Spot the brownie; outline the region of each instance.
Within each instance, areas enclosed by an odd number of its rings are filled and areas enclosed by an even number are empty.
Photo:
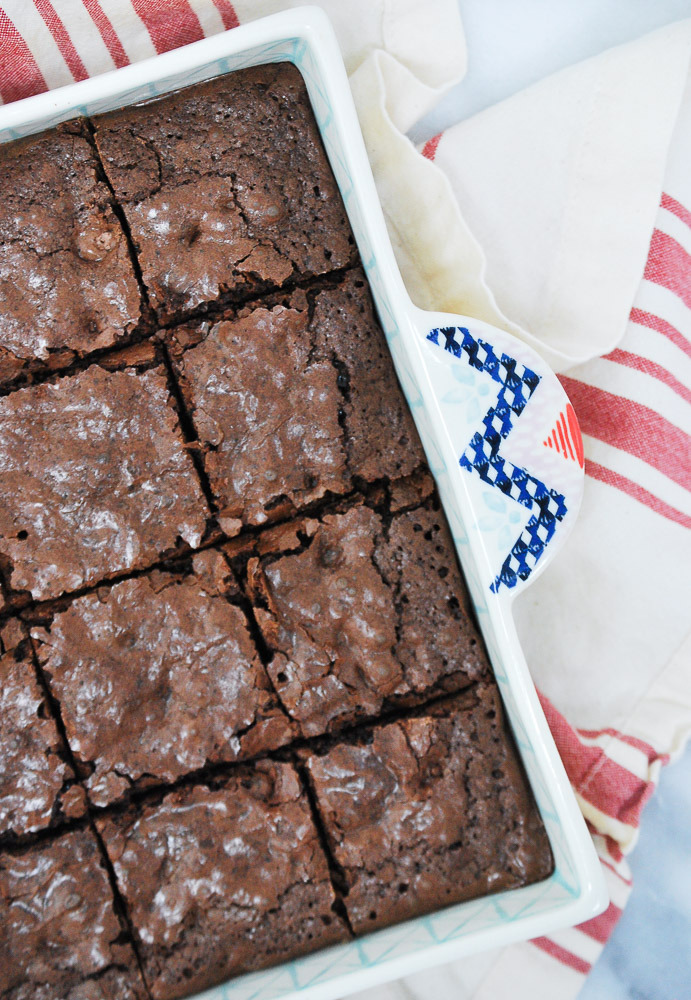
[[[345,880],[344,900],[351,925],[357,935],[481,895],[533,883],[548,877],[553,867],[548,840],[506,729],[496,688],[478,686],[415,716],[372,728],[364,736],[339,743],[324,753],[304,753],[329,845]]]
[[[32,629],[40,664],[61,707],[67,738],[93,804],[102,807],[125,796],[130,789],[153,783],[170,783],[209,764],[229,762],[275,748],[288,741],[294,728],[280,707],[252,643],[244,613],[225,599],[229,568],[220,553],[210,550],[196,554],[190,574],[159,572],[131,579],[82,597],[54,616],[48,629]]]
[[[67,760],[66,751],[42,689],[37,680],[28,641],[19,621],[11,620],[0,629],[0,839],[20,838],[47,828],[64,819],[82,815],[86,809],[83,790],[75,783],[75,776]]]
[[[180,327],[164,334],[188,411],[204,451],[204,465],[227,532],[289,515],[329,494],[347,493],[355,482],[400,479],[425,468],[424,452],[395,374],[383,333],[376,320],[364,274],[359,269],[348,273],[338,284],[306,295],[299,291],[277,302],[248,307],[232,318]]]
[[[343,437],[338,417],[342,402],[335,368],[329,361],[312,358],[305,297],[303,309],[276,306],[272,309],[260,307],[233,321],[224,321],[196,332],[201,341],[185,351],[185,330],[168,338],[187,408],[205,452],[204,465],[220,509],[221,525],[231,534],[245,523],[258,524],[321,498],[327,491],[342,493],[350,488]]]
[[[320,292],[314,296],[311,323],[314,334],[316,351],[322,356],[331,358],[339,371],[339,381],[344,393],[344,423],[347,430],[347,447],[348,465],[353,476],[368,481],[403,477],[426,465],[424,452],[411,413],[396,376],[386,339],[375,315],[372,299],[364,272],[359,268],[348,272],[337,286]]]
[[[362,505],[346,512],[287,526],[264,538],[248,563],[248,581],[255,603],[255,613],[266,642],[273,655],[267,669],[283,703],[305,736],[314,736],[379,713],[388,703],[409,704],[449,691],[457,690],[489,675],[488,662],[468,611],[468,600],[443,515],[425,510],[396,515],[387,529],[381,515]]]
[[[324,151],[302,79],[296,68],[287,63],[246,69],[185,89],[170,96],[94,119],[95,137],[104,168],[125,213],[151,303],[164,321],[224,296],[247,296],[285,283],[289,278],[319,275],[354,262],[355,249],[343,204]]]
[[[0,852],[0,1000],[146,1000],[146,993],[132,945],[127,941],[125,928],[116,914],[109,881],[94,834],[87,829],[70,832],[58,838],[18,851]]]
[[[346,929],[334,909],[335,900],[327,865],[305,795],[293,766],[261,760],[251,769],[240,766],[224,783],[212,788],[200,785],[182,788],[166,795],[158,805],[148,805],[96,821],[115,871],[137,939],[147,983],[155,1000],[184,997],[220,982],[229,977],[283,961],[346,938]]]
[[[92,584],[109,576],[151,564],[182,541],[193,547],[202,539],[208,510],[170,402],[166,380],[159,370],[105,372],[96,364],[81,373],[17,391],[0,400],[0,550],[9,584],[17,591],[29,590],[35,599],[45,599]]]
[[[140,318],[140,293],[129,255],[126,237],[112,208],[110,191],[98,177],[98,161],[85,137],[65,130],[55,130],[35,138],[0,146],[0,190],[4,193],[0,207],[0,384],[38,367],[63,367],[79,356],[116,344],[133,332]]]

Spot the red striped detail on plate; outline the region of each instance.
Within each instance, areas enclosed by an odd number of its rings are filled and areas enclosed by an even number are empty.
[[[581,469],[584,465],[584,456],[582,440],[578,421],[574,410],[569,402],[560,414],[556,424],[548,438],[543,442],[544,446],[554,449],[568,459],[579,462]]]

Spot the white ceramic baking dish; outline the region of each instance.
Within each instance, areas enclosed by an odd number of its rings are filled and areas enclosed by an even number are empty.
[[[328,1000],[473,952],[544,934],[595,916],[608,905],[601,869],[543,715],[515,632],[512,601],[546,566],[568,533],[579,508],[583,485],[583,452],[575,418],[557,378],[532,350],[509,334],[467,317],[422,311],[410,301],[393,255],[338,46],[329,21],[319,8],[305,7],[278,14],[102,76],[0,108],[0,142],[37,132],[77,115],[93,115],[144,100],[247,66],[278,61],[294,62],[305,79],[321,133],[348,212],[397,371],[413,413],[439,490],[517,743],[552,845],[555,873],[543,883],[463,903],[274,968],[238,978],[205,993],[204,1000],[272,1000],[276,998]]]

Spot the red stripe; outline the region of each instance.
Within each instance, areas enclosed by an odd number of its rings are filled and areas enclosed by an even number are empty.
[[[198,18],[186,0],[132,0],[134,9],[144,24],[158,53],[164,52],[201,39],[204,35]]]
[[[604,358],[651,376],[669,386],[687,402],[691,404],[691,391],[662,366],[648,359],[627,351],[618,348],[608,354]]]
[[[633,308],[629,317],[630,321],[654,330],[660,333],[673,343],[686,354],[691,358],[691,342],[673,326],[669,323],[656,315],[645,312],[639,309]]]
[[[557,436],[556,430],[553,430],[552,434],[552,438],[554,442],[554,446],[556,450],[560,453],[561,453],[561,451],[559,443]]]
[[[566,949],[558,945],[546,937],[540,937],[532,940],[532,944],[544,951],[552,957],[583,975],[587,975],[591,969],[591,965],[587,962]]]
[[[76,49],[64,25],[49,0],[34,0],[34,5],[48,28],[75,81],[85,80],[88,74]]]
[[[661,199],[661,207],[670,212],[691,227],[691,213],[679,202],[670,195],[663,193]]]
[[[602,748],[582,745],[577,732],[544,696],[540,694],[540,700],[570,782],[579,794],[600,811],[628,825],[638,826],[641,811],[654,789],[654,782],[643,780],[608,757]]]
[[[578,929],[600,943],[604,944],[609,938],[622,913],[622,909],[611,902],[607,909],[600,915],[578,925]]]
[[[687,306],[691,308],[691,257],[676,240],[659,230],[655,229],[652,235],[648,258],[643,278],[668,289],[680,298]]]
[[[5,104],[48,90],[46,82],[26,43],[5,12],[0,7],[0,96]]]
[[[596,739],[601,736],[610,736],[644,753],[648,759],[649,763],[660,760],[667,764],[670,755],[658,753],[656,749],[650,744],[636,737],[621,732],[611,727],[607,727],[599,730],[594,730],[578,729],[578,733],[585,738]]]
[[[577,455],[577,459],[580,467],[584,468],[584,454],[582,438],[579,424],[574,410],[571,404],[567,402],[566,413],[571,435]]]
[[[81,0],[99,32],[103,41],[107,48],[116,67],[120,68],[129,64],[129,60],[117,34],[107,16],[103,11],[98,0]]]
[[[620,863],[624,860],[624,855],[619,842],[609,835],[605,835],[605,840],[608,851],[615,863]],[[627,884],[632,885],[633,884],[631,880]]]
[[[585,465],[586,474],[592,478],[620,490],[657,513],[687,528],[691,528],[691,518],[687,515],[666,503],[630,479],[586,458]]]
[[[689,436],[655,411],[642,404],[608,392],[567,376],[558,376],[573,405],[583,432],[603,442],[620,449],[642,460],[687,489],[691,491],[691,452]]]
[[[213,0],[214,4],[220,13],[225,29],[232,29],[238,27],[240,23],[238,17],[232,4],[227,0]]]
[[[563,430],[563,434],[568,448],[569,454],[572,460],[575,460],[575,457],[568,430],[565,418],[563,412],[560,416],[560,426]]]
[[[557,421],[556,430],[559,436],[559,439],[564,456],[567,457],[567,449],[565,440],[564,435],[560,421]]]
[[[630,887],[633,885],[632,879],[626,877],[618,871],[614,864],[600,857],[601,864],[609,869],[614,874],[625,884]],[[624,856],[619,849],[619,857],[614,860],[620,862]]]
[[[441,132],[426,142],[422,150],[422,155],[431,160],[434,160],[441,139],[443,135],[443,132]]]
[[[598,748],[583,748],[595,752],[588,766],[588,775],[577,790],[584,799],[604,814],[632,827],[638,827],[643,808],[654,792],[655,782],[642,780],[625,768],[608,758],[604,751]]]

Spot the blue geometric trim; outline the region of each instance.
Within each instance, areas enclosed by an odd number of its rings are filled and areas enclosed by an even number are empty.
[[[515,466],[499,454],[501,442],[507,438],[513,427],[513,420],[520,416],[541,380],[539,375],[507,355],[497,356],[490,344],[473,337],[463,326],[433,329],[427,336],[428,340],[459,358],[465,354],[472,368],[491,376],[501,387],[495,405],[489,409],[482,422],[482,430],[475,433],[460,460],[461,467],[478,474],[483,481],[534,512],[504,561],[499,574],[489,589],[496,593],[501,585],[510,589],[528,578],[556,531],[557,523],[563,519],[567,510],[564,496],[548,487],[525,469]]]

